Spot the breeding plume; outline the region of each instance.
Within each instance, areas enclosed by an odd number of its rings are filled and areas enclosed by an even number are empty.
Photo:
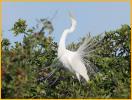
[[[73,16],[71,15],[70,14],[71,23],[72,23],[70,28],[64,30],[60,39],[58,50],[58,57],[60,61],[64,66],[64,67],[68,69],[72,72],[76,74],[76,76],[80,82],[80,76],[84,78],[87,81],[89,81],[89,77],[87,69],[87,67],[89,71],[90,70],[93,68],[90,66],[90,62],[88,61],[84,61],[84,56],[88,56],[86,57],[90,56],[90,53],[94,51],[93,47],[98,43],[95,43],[94,39],[91,38],[89,34],[88,38],[85,39],[83,44],[79,47],[77,51],[71,51],[67,49],[66,48],[65,42],[68,35],[69,34],[73,32],[74,32],[74,31],[76,28],[77,22]]]

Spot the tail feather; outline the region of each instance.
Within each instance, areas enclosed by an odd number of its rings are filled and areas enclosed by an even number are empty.
[[[85,39],[82,45],[78,48],[77,52],[84,63],[87,69],[88,74],[89,76],[94,75],[97,71],[98,73],[98,68],[88,59],[94,54],[92,53],[96,50],[96,46],[100,43],[102,39],[101,39],[98,41],[95,37],[91,37],[90,34],[85,38]],[[99,36],[102,35],[101,33]]]
[[[93,52],[95,51],[95,47],[101,42],[101,40],[97,41],[98,40],[94,37],[92,37],[91,38],[90,33],[85,39],[83,43],[78,49],[77,51],[78,53],[82,58],[86,56],[87,55],[88,55]],[[99,35],[97,36],[99,36],[103,35],[101,34]]]

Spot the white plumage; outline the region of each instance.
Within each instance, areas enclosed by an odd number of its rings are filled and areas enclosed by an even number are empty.
[[[80,81],[80,76],[81,76],[87,81],[89,80],[89,76],[88,76],[86,67],[83,61],[83,55],[84,55],[83,51],[86,45],[86,43],[85,43],[81,46],[80,47],[77,51],[74,52],[72,51],[67,50],[65,44],[66,38],[68,34],[73,32],[75,30],[77,23],[74,17],[72,15],[70,16],[72,24],[70,28],[69,29],[65,29],[62,35],[59,43],[58,52],[58,56],[59,60],[63,63],[64,67],[65,67],[71,71],[71,72],[75,73],[79,81]]]

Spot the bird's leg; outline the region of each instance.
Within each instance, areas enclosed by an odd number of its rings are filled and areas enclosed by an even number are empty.
[[[88,75],[83,78],[88,82],[90,80]]]
[[[76,71],[76,75],[80,83],[80,76]]]
[[[84,75],[84,73],[80,73],[80,74],[88,83],[89,79],[88,73],[87,75],[86,72]]]

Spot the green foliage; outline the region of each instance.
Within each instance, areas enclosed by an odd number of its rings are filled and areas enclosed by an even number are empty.
[[[10,44],[9,40],[7,39],[3,39],[2,42],[2,46],[9,46]]]
[[[37,94],[37,84],[38,86],[37,79],[41,76],[37,73],[44,67],[49,66],[52,62],[52,61],[56,56],[56,50],[57,44],[54,42],[53,41],[52,37],[43,35],[46,33],[44,31],[40,31],[42,32],[34,33],[30,34],[30,31],[29,33],[24,35],[23,41],[22,43],[16,42],[15,41],[15,46],[14,46],[8,50],[7,49],[3,49],[2,54],[3,52],[2,61],[2,75],[3,79],[2,84],[2,94],[3,98],[25,98],[34,97],[34,93],[33,95],[34,91],[36,96]],[[13,29],[14,33],[18,35],[18,34],[23,33],[28,33],[25,31],[30,29],[26,29],[25,25],[26,23],[27,22],[20,19],[14,24],[15,28]],[[3,39],[2,44],[3,48],[7,47],[9,44],[8,40],[7,39]]]
[[[99,71],[95,75],[91,77],[91,80],[87,83],[83,80],[79,83],[75,75],[64,69],[60,63],[58,63],[56,59],[57,55],[57,43],[53,41],[51,35],[44,35],[47,31],[51,34],[54,29],[51,22],[46,19],[40,20],[43,24],[43,26],[39,32],[35,32],[34,28],[28,30],[27,25],[25,20],[19,19],[14,25],[12,29],[15,35],[23,34],[24,32],[24,37],[22,43],[16,42],[15,45],[9,48],[10,43],[8,39],[3,39],[2,44],[2,98],[129,98],[130,96],[130,27],[127,25],[122,25],[121,28],[114,31],[106,32],[104,37],[100,44],[96,46],[96,50],[90,60],[98,67]],[[73,43],[67,47],[69,48],[73,48],[73,50],[76,50],[82,42],[83,38],[79,43]]]
[[[10,45],[10,41],[7,39],[3,39],[2,42],[2,49],[7,50],[8,50],[8,49]]]
[[[105,36],[102,42],[103,43],[99,45],[100,50],[99,48],[96,52],[96,53],[101,56],[96,56],[92,58],[92,60],[100,70],[100,71],[92,81],[91,87],[92,87],[94,83],[95,85],[92,91],[94,91],[95,92],[94,94],[99,96],[99,98],[102,94],[104,98],[111,98],[109,97],[116,98],[123,98],[130,97],[130,59],[130,27],[127,25],[122,25],[122,27],[121,28],[116,30],[116,31],[105,32]],[[96,92],[97,90],[99,93]],[[101,46],[102,45],[104,46]]]
[[[25,32],[27,27],[26,21],[22,19],[18,19],[18,20],[14,25],[14,26],[11,30],[14,32],[15,36],[19,35],[21,33],[25,33],[26,34],[26,32]]]

